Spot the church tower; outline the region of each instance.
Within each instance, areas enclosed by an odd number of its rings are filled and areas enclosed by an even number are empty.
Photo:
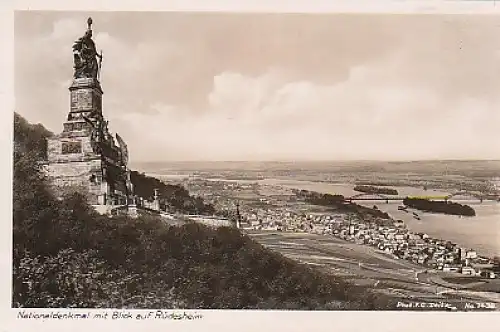
[[[87,32],[73,44],[74,73],[71,86],[69,87],[70,103],[69,111],[61,133],[48,139],[48,160],[46,169],[52,184],[60,189],[58,193],[63,193],[67,189],[80,189],[88,196],[89,204],[106,206],[127,205],[132,195],[132,187],[130,181],[130,172],[127,166],[128,162],[128,153],[126,144],[120,136],[116,135],[117,144],[108,129],[108,124],[102,112],[102,100],[103,92],[99,80],[99,76],[101,69],[102,53],[98,53],[92,37],[92,19],[89,17]]]

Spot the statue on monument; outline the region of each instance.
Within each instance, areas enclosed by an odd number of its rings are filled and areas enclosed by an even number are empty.
[[[89,127],[90,131],[90,135],[92,150],[93,148],[94,153],[101,153],[102,151],[102,144],[104,143],[104,139],[103,139],[105,127],[104,126],[104,121],[101,119],[97,119],[95,122],[85,116],[83,116],[83,118],[87,123]]]
[[[93,78],[97,79],[100,71],[100,63],[102,60],[102,54],[97,53],[96,47],[94,42],[92,39],[92,32],[91,28],[92,20],[89,16],[88,22],[88,28],[83,37],[79,38],[73,45],[74,69],[74,78]]]

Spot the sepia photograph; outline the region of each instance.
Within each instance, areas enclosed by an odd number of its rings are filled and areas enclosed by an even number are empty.
[[[140,11],[65,11],[19,10],[14,13],[14,86],[12,198],[12,283],[11,308],[168,309],[218,309],[320,311],[416,311],[461,312],[498,311],[500,303],[500,15],[467,14],[315,13]]]

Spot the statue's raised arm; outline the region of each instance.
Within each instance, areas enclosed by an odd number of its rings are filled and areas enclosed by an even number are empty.
[[[76,41],[73,45],[74,71],[74,78],[98,78],[99,66],[97,59],[102,57],[97,53],[95,44],[92,38],[92,29],[91,31],[92,20],[90,17],[87,22],[88,24],[88,28],[84,35]]]

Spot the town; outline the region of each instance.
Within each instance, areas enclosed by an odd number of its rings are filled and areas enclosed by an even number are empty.
[[[240,184],[233,181],[229,181],[192,179],[184,183],[194,193],[203,196],[206,200],[211,202],[228,217],[235,216],[235,199],[238,200],[238,212],[241,217],[241,229],[283,232],[303,232],[329,235],[352,243],[371,246],[395,259],[403,259],[422,266],[427,269],[492,279],[500,277],[497,273],[498,265],[497,260],[479,255],[475,250],[462,247],[455,243],[440,239],[435,239],[424,233],[412,233],[401,220],[385,219],[367,215],[362,216],[352,213],[334,213],[324,209],[314,212],[310,212],[318,209],[297,198],[296,191],[278,186],[262,185],[255,182]]]

